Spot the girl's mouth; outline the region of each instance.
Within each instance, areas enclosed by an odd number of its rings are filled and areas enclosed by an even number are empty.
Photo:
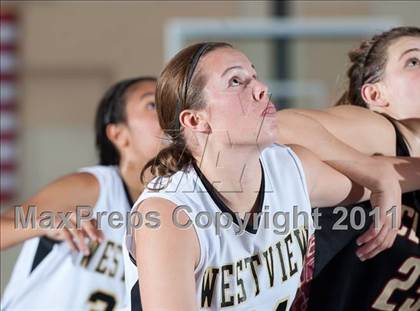
[[[271,117],[275,116],[277,111],[275,107],[271,102],[262,112],[261,115],[263,117],[268,116],[266,117]]]

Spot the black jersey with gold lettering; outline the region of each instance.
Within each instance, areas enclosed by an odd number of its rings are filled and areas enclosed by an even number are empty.
[[[371,217],[367,217],[368,221],[360,230],[356,230],[350,226],[350,212],[354,207],[348,209],[347,217],[342,220],[343,213],[334,214],[332,209],[323,209],[319,224],[323,228],[315,232],[315,264],[312,281],[306,284],[306,294],[309,299],[305,304],[300,303],[295,309],[315,311],[348,311],[381,310],[385,311],[408,310],[420,310],[420,248],[419,244],[420,228],[419,222],[420,204],[420,191],[403,194],[402,220],[397,237],[393,246],[371,259],[361,262],[356,254],[357,247],[356,238],[367,229],[371,222]],[[395,125],[397,136],[397,156],[410,156],[407,144]],[[348,230],[332,230],[333,226],[339,224],[348,225]],[[362,207],[367,216],[371,210],[370,204],[357,204]],[[362,219],[361,212],[356,212],[356,226]]]

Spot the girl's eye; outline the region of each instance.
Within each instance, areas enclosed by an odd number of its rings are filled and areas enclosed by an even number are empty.
[[[410,68],[414,67],[419,65],[420,63],[419,59],[415,58],[410,58],[407,62],[406,66]]]
[[[156,104],[153,102],[151,102],[147,104],[147,109],[150,110],[156,110]]]
[[[231,79],[229,83],[229,86],[233,87],[241,85],[241,81],[236,77],[235,77]]]

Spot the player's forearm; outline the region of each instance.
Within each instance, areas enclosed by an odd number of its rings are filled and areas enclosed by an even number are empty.
[[[21,243],[25,241],[34,237],[40,236],[44,234],[43,230],[37,229],[33,227],[31,223],[28,224],[27,228],[17,219],[16,221],[15,215],[11,216],[8,212],[9,215],[2,214],[0,217],[1,237],[0,238],[0,249],[3,250]]]
[[[399,182],[401,186],[402,192],[409,192],[413,191],[420,190],[420,157],[387,157],[380,156],[376,157],[373,157],[385,162],[389,169],[391,173]]]
[[[323,161],[331,166],[357,183],[371,190],[375,190],[384,188],[397,181],[395,173],[387,163],[364,154],[348,145],[334,136],[319,122],[313,118],[296,112],[292,110],[279,112],[279,128],[278,143],[298,144],[310,150],[315,154]]]
[[[397,176],[389,163],[383,159],[360,155],[355,155],[354,157],[343,160],[333,160],[323,161],[361,186],[365,187],[372,191],[385,190],[391,185],[395,186],[398,181]]]
[[[371,157],[364,156],[360,157],[355,157],[354,161],[342,161],[338,160],[332,161],[324,161],[357,183],[371,190],[378,190],[387,191],[397,183],[399,183],[402,193],[418,190],[420,189],[420,157],[393,157],[375,156]]]

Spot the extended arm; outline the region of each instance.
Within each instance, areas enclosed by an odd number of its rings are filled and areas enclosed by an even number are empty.
[[[360,152],[368,155],[379,154],[390,156],[395,155],[396,137],[394,128],[390,122],[384,117],[367,109],[351,106],[340,106],[322,110],[296,109],[288,109],[282,110],[277,113],[279,126],[278,141],[284,144],[298,144],[307,148],[316,154],[323,160],[338,159],[343,159],[352,148]]]
[[[45,235],[67,240],[73,250],[88,251],[84,241],[86,235],[95,240],[102,240],[102,233],[96,229],[91,222],[82,222],[82,226],[81,230],[63,228],[63,230],[50,230],[41,228],[39,224],[41,213],[46,212],[50,212],[57,216],[61,212],[69,212],[73,213],[72,221],[74,218],[74,213],[77,206],[94,206],[99,193],[99,184],[96,178],[92,175],[88,173],[76,173],[61,178],[53,182],[47,186],[21,205],[5,210],[0,216],[1,232],[0,247],[2,250],[15,245],[31,238]],[[33,217],[35,221],[35,226],[33,227],[30,221],[28,229],[23,228],[23,221],[28,218],[30,207],[34,210]],[[78,246],[73,242],[73,237],[76,239]],[[18,209],[21,213],[17,214]]]
[[[379,252],[389,247],[394,241],[399,226],[393,225],[392,219],[386,212],[395,206],[397,212],[396,221],[400,221],[401,196],[400,187],[405,191],[412,191],[420,188],[420,158],[401,158],[385,157],[371,158],[371,163],[377,170],[377,178],[367,177],[363,161],[359,163],[354,162],[342,167],[345,175],[340,173],[321,161],[311,151],[299,146],[293,146],[304,166],[310,197],[313,206],[335,206],[339,204],[355,203],[370,198],[373,206],[379,207],[379,222],[357,240],[363,245],[359,250],[359,256],[366,258],[371,258]],[[361,184],[369,184],[369,189],[363,188]]]

